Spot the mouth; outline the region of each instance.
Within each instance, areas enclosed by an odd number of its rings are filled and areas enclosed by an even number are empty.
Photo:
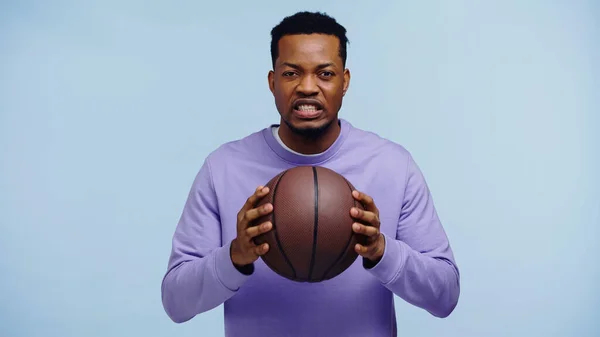
[[[313,99],[299,99],[294,102],[293,107],[293,111],[296,116],[303,119],[313,119],[319,116],[323,111],[323,104],[317,100]]]

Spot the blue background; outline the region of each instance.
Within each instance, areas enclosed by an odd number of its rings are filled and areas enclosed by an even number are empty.
[[[279,120],[268,85],[270,29],[285,16],[304,9],[326,11],[346,26],[350,40],[348,65],[353,75],[340,117],[402,144],[412,152],[426,176],[463,276],[460,303],[450,318],[439,320],[397,299],[399,336],[600,336],[600,267],[598,242],[600,222],[600,122],[600,5],[591,1],[392,1],[383,2],[305,1],[301,4],[278,1],[110,1],[2,1],[0,14],[0,335],[8,337],[33,336],[87,337],[130,336],[222,336],[223,330],[222,306],[179,326],[169,321],[160,302],[160,285],[170,251],[171,237],[193,179],[205,156],[223,142],[239,138]]]

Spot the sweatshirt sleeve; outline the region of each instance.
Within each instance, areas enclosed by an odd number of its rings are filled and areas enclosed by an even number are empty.
[[[457,305],[460,291],[459,272],[448,239],[436,212],[430,191],[420,170],[409,154],[405,193],[395,239],[384,234],[385,242],[385,248],[383,256],[375,266],[371,267],[365,263],[365,268],[382,282],[392,292],[409,303],[426,310],[436,317],[448,317]]]
[[[206,160],[194,180],[181,216],[172,239],[172,248],[165,276],[163,277],[161,290],[163,307],[168,315],[174,322],[181,323],[189,320],[196,315],[214,308],[225,302],[229,298],[234,295],[249,276],[238,271],[233,264],[230,257],[230,242],[223,244],[221,240],[221,227],[216,195],[212,182],[209,161]]]

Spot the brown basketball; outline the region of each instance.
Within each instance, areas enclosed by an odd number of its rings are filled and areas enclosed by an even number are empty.
[[[300,166],[283,171],[268,182],[269,192],[257,205],[270,202],[273,206],[273,211],[268,215],[256,220],[254,226],[270,220],[273,225],[272,230],[255,238],[255,244],[269,243],[269,250],[261,259],[276,273],[288,279],[300,282],[318,282],[334,278],[343,272],[355,261],[358,256],[354,249],[356,242],[364,242],[365,237],[354,233],[351,227],[355,221],[350,215],[350,210],[353,206],[362,209],[362,205],[353,198],[351,193],[354,188],[344,177],[332,170],[318,166]]]

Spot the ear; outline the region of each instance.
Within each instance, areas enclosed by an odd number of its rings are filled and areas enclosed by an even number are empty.
[[[350,74],[350,70],[346,68],[344,71],[344,75],[343,92],[343,96],[345,95],[349,87],[351,75]]]
[[[268,82],[270,91],[274,94],[275,87],[274,82],[274,71],[272,70],[270,70],[268,74]]]

